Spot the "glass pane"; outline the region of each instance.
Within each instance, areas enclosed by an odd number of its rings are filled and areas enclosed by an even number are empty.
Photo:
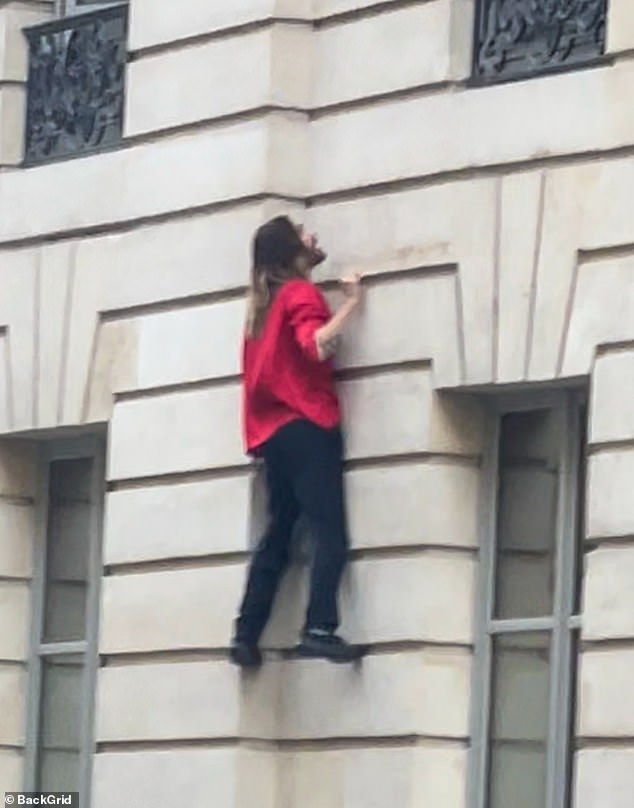
[[[510,413],[502,418],[500,437],[498,513],[497,538],[495,617],[503,619],[547,616],[552,614],[554,593],[558,479],[562,433],[558,412],[553,410],[538,410],[524,413]]]
[[[44,631],[43,642],[69,641],[85,639],[85,621],[88,578],[91,514],[90,492],[93,460],[89,458],[56,461],[50,464],[49,505],[47,539],[46,586]]]
[[[550,683],[550,635],[546,632],[498,635],[493,641],[493,675],[489,746],[490,750],[488,795],[488,808],[543,808],[545,802]]]
[[[81,738],[81,702],[84,667],[83,655],[60,655],[42,659],[42,683],[40,707],[40,725],[38,759],[38,789],[44,791],[77,791],[79,787],[79,773]]]

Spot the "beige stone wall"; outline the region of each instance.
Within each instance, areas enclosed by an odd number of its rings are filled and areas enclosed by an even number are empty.
[[[27,694],[27,663],[29,656],[30,618],[30,584],[33,572],[33,549],[35,537],[34,501],[36,489],[36,455],[26,442],[4,442],[0,443],[0,783],[5,791],[20,790],[24,755]]]
[[[126,787],[135,806],[206,805],[212,795],[217,808],[314,808],[383,806],[464,808],[468,739],[482,414],[476,398],[440,392],[475,385],[546,382],[585,376],[592,384],[586,575],[576,774],[577,808],[629,806],[633,748],[626,671],[633,634],[631,592],[634,456],[634,221],[631,216],[634,159],[633,64],[634,22],[629,0],[611,1],[609,43],[615,65],[495,87],[469,88],[472,0],[373,3],[356,0],[181,0],[177,3],[132,0],[125,149],[30,169],[6,168],[0,176],[0,433],[110,422],[100,642],[94,808],[113,807]],[[306,582],[299,565],[290,571],[265,644],[271,655],[260,675],[242,678],[223,660],[258,517],[256,473],[242,453],[239,430],[239,341],[250,234],[262,220],[284,210],[318,229],[331,254],[320,280],[354,268],[367,276],[367,296],[339,356],[347,435],[347,479],[353,551],[343,590],[343,628],[352,639],[370,641],[374,652],[358,669],[285,659],[301,622]],[[0,548],[0,592],[12,629],[0,638],[0,701],[12,707],[0,724],[0,780],[18,781],[20,771],[25,595],[29,573],[26,510],[5,516],[17,538]],[[4,165],[19,163],[19,102],[0,90],[0,157]],[[25,66],[9,14],[31,14],[43,4],[22,2],[0,8],[7,32],[0,68],[23,78]]]

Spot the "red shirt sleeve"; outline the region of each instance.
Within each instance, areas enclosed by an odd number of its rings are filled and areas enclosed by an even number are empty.
[[[331,313],[321,292],[310,281],[290,281],[285,303],[285,311],[295,340],[305,355],[310,359],[316,362],[320,362],[314,333],[331,319]]]

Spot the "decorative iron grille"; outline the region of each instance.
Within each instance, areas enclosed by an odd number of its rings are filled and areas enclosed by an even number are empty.
[[[474,54],[474,79],[498,81],[522,77],[591,63],[603,55],[605,47],[607,0],[478,0]]]
[[[25,163],[31,164],[88,152],[103,147],[111,146],[121,141],[123,118],[127,23],[127,5],[120,5],[35,26],[25,30],[29,48],[29,65],[25,154]]]

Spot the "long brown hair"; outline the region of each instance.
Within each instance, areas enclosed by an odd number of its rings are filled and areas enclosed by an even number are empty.
[[[260,335],[271,304],[277,291],[287,280],[297,277],[306,277],[306,272],[309,262],[297,259],[308,258],[309,253],[301,239],[297,228],[287,216],[278,216],[259,227],[255,234],[252,244],[252,264],[248,298],[246,333],[248,337],[256,337]]]

